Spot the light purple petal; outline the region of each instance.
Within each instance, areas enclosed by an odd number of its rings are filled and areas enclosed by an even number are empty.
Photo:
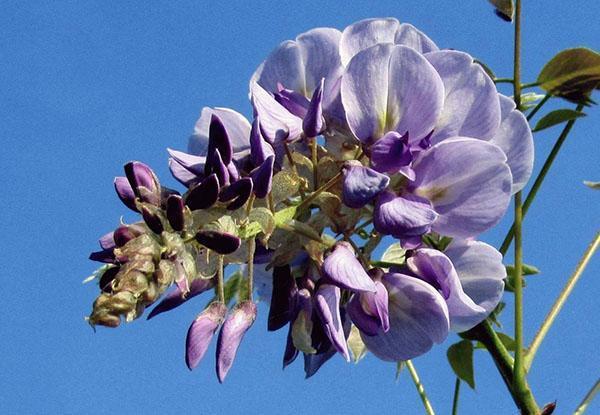
[[[409,133],[412,140],[419,140],[427,135],[433,128],[442,108],[444,92],[443,83],[434,68],[423,56],[409,47],[389,44],[379,44],[362,51],[352,58],[342,78],[341,93],[348,123],[355,136],[364,142],[373,142],[389,131],[396,131],[402,134]]]
[[[315,307],[327,336],[338,352],[349,362],[350,358],[345,337],[340,314],[340,299],[341,293],[340,288],[334,285],[326,284],[322,284],[317,290],[315,294]]]
[[[206,156],[208,148],[210,120],[213,114],[219,117],[224,126],[232,146],[235,160],[235,154],[248,149],[249,145],[250,124],[244,116],[233,110],[226,108],[215,108],[203,107],[200,118],[196,122],[193,135],[189,138],[188,147],[188,152],[194,155]]]
[[[511,170],[513,179],[512,192],[513,194],[524,188],[532,173],[534,158],[534,145],[532,133],[526,118],[521,111],[516,110],[515,105],[513,100],[499,93],[501,112],[501,123],[499,128],[490,142],[497,145],[504,151],[507,157],[507,162]]]
[[[448,309],[442,296],[429,284],[419,279],[402,274],[386,274],[383,280],[389,295],[389,308],[390,328],[386,334],[381,329],[376,336],[361,335],[362,340],[370,351],[382,360],[391,361],[408,360],[423,354],[432,348],[434,343],[441,343],[447,336],[449,329]]]
[[[346,67],[352,58],[361,51],[380,43],[394,43],[397,31],[400,25],[397,19],[391,18],[372,18],[357,22],[345,28],[342,34],[339,47],[342,63]]]
[[[373,214],[373,223],[376,230],[381,233],[387,235],[391,235],[397,238],[402,238],[421,235],[428,232],[438,216],[431,206],[428,200],[412,195],[396,196],[393,192],[386,191],[378,196]]]
[[[411,163],[413,158],[408,143],[408,137],[400,134],[397,132],[393,131],[386,134],[372,145],[370,149],[371,154],[370,159],[373,166],[377,171],[389,173],[396,173],[405,168]]]
[[[500,123],[500,107],[497,90],[493,82],[480,65],[475,63],[472,57],[465,53],[457,51],[445,50],[429,53],[425,56],[438,72],[444,84],[445,96],[443,110],[437,122],[430,142],[434,144],[448,138],[459,136],[488,140],[493,137]]]
[[[426,248],[416,250],[413,254],[407,261],[408,268],[417,276],[430,283],[433,287],[437,288],[445,299],[448,307],[450,322],[450,327],[452,331],[461,332],[470,329],[485,318],[488,314],[486,310],[476,304],[463,290],[456,271],[450,259],[441,252],[433,249]]]
[[[114,231],[112,231],[104,235],[99,239],[99,243],[102,249],[106,250],[113,249],[117,246],[116,245],[114,237]]]
[[[259,84],[253,83],[251,86],[251,92],[252,102],[255,112],[260,118],[260,125],[262,133],[269,142],[288,140],[292,141],[300,137],[302,130],[302,119],[292,114],[280,104],[264,89]]]
[[[232,365],[241,342],[245,334],[255,321],[257,310],[256,305],[251,301],[246,301],[237,304],[227,317],[219,333],[216,355],[217,356],[216,369],[219,382],[223,383]]]
[[[195,182],[199,180],[199,177],[184,167],[176,160],[172,158],[169,158],[168,165],[171,173],[175,179],[185,186],[189,187]]]
[[[355,294],[348,304],[347,309],[348,314],[354,323],[361,332],[369,336],[376,335],[380,330],[387,333],[389,327],[388,293],[383,283],[376,281],[377,293],[365,293]]]
[[[415,182],[411,184],[415,194],[428,199],[436,212],[440,215],[432,226],[432,230],[452,237],[473,237],[485,231],[497,223],[505,213],[510,199],[512,178],[506,161],[506,157],[500,148],[495,145],[477,139],[457,138],[443,141],[420,153],[413,165],[416,176]]]
[[[397,30],[394,40],[395,44],[407,46],[423,54],[426,53],[439,50],[436,44],[422,32],[410,24],[406,23],[402,23]]]
[[[119,176],[114,178],[114,186],[116,191],[119,198],[126,206],[132,210],[137,212],[138,210],[135,203],[135,194],[130,184],[126,177]]]
[[[190,370],[194,369],[200,362],[207,350],[211,340],[215,332],[225,317],[228,308],[222,303],[218,302],[213,302],[200,314],[196,318],[191,325],[188,331],[186,341],[186,364]]]
[[[482,242],[454,238],[445,251],[445,253],[453,263],[464,291],[475,303],[484,308],[487,316],[497,305],[501,299],[504,287],[503,281],[506,276],[506,269],[502,262],[502,256],[494,247]],[[473,326],[480,321],[472,321]]]
[[[389,185],[389,177],[370,168],[362,165],[356,165],[348,163],[343,167],[343,174],[344,178],[343,185],[342,199],[345,205],[352,208],[362,208],[367,204]]]
[[[197,175],[198,176],[202,176],[204,172],[204,166],[206,162],[206,156],[198,156],[175,150],[168,148],[166,148],[171,158],[173,159],[189,171]]]
[[[325,260],[322,267],[324,273],[330,281],[342,288],[360,292],[377,292],[376,284],[371,279],[355,256],[354,251],[349,243],[343,241],[337,243],[333,251]]]
[[[300,48],[296,41],[288,40],[283,42],[275,49],[270,54],[264,62],[257,68],[250,81],[251,85],[257,83],[267,90],[272,92],[277,91],[278,84],[282,85],[286,88],[304,93],[306,89],[305,84],[305,69]]]

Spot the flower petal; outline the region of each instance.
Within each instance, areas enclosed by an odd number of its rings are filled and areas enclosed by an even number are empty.
[[[344,178],[343,185],[342,199],[345,205],[352,208],[362,208],[367,204],[389,185],[389,177],[361,164],[355,165],[347,162],[343,169],[343,174]]]
[[[217,202],[219,193],[219,182],[216,174],[211,174],[195,186],[190,189],[185,198],[185,203],[192,211],[196,210],[209,208]]]
[[[190,370],[194,369],[200,362],[207,350],[214,333],[223,321],[228,308],[222,302],[213,302],[200,314],[196,318],[191,325],[188,331],[186,341],[186,364]]]
[[[493,137],[500,123],[500,107],[497,90],[494,83],[479,64],[475,63],[470,55],[458,51],[444,50],[430,53],[425,56],[438,72],[444,84],[445,93],[444,106],[436,125],[431,140],[434,144],[448,138],[459,136],[476,138],[488,140]]]
[[[411,186],[415,194],[427,198],[431,203],[435,211],[440,215],[432,226],[432,230],[452,237],[473,237],[485,231],[497,223],[504,214],[509,203],[512,179],[504,154],[500,148],[495,145],[477,139],[457,138],[443,141],[420,153],[413,165],[416,177]]]
[[[420,140],[432,130],[442,109],[444,89],[441,79],[431,64],[421,55],[410,47],[388,44],[379,44],[360,52],[352,58],[342,78],[341,91],[343,104],[346,111],[347,120],[350,128],[357,138],[366,143],[374,141],[390,130],[403,134],[408,131],[412,140]]]
[[[377,292],[375,284],[371,279],[355,256],[354,251],[348,243],[343,241],[337,243],[333,251],[325,260],[322,267],[325,276],[332,282],[342,288],[360,292]]]
[[[274,154],[273,148],[262,136],[260,129],[260,120],[258,116],[256,116],[252,124],[252,127],[250,136],[251,158],[254,166],[259,166],[263,163],[265,159]]]
[[[323,107],[323,96],[324,78],[323,78],[313,93],[306,115],[303,120],[303,130],[306,137],[315,137],[320,134],[324,130]]]
[[[350,361],[350,356],[348,350],[340,315],[340,303],[341,291],[339,287],[329,284],[322,284],[317,290],[315,294],[315,307],[324,329],[325,333],[338,352],[348,361]]]
[[[214,286],[215,280],[212,278],[209,279],[197,278],[190,283],[189,291],[185,295],[176,284],[175,288],[168,293],[152,310],[147,317],[148,320],[160,314],[171,310],[181,305],[192,298],[208,290]]]
[[[210,249],[222,255],[227,255],[236,251],[241,244],[241,240],[237,236],[226,233],[206,230],[204,231],[201,230],[195,235],[195,239],[201,244]]]
[[[216,355],[217,357],[216,369],[219,382],[223,383],[232,365],[241,342],[245,334],[255,321],[257,310],[256,305],[251,301],[245,301],[236,305],[234,309],[228,315],[219,333]]]
[[[249,148],[250,123],[243,115],[229,108],[215,108],[203,107],[200,118],[196,122],[193,135],[189,138],[188,145],[188,152],[194,155],[203,156],[207,155],[209,139],[209,131],[211,119],[213,114],[217,116],[221,121],[229,138],[235,158],[235,153],[243,152]]]
[[[305,83],[305,88],[304,95],[308,97],[312,94],[319,85],[322,79],[325,79],[324,91],[329,90],[330,86],[339,76],[342,70],[341,61],[338,48],[342,34],[339,30],[332,28],[315,28],[298,36],[296,40],[300,48],[304,65]]]
[[[501,112],[501,123],[499,128],[490,142],[497,145],[503,150],[507,157],[507,162],[509,166],[513,177],[512,194],[522,189],[530,178],[532,172],[534,159],[534,145],[532,133],[526,118],[521,111],[516,110],[515,105],[513,100],[499,93]]]
[[[476,304],[463,290],[456,271],[450,259],[443,253],[433,249],[425,248],[416,250],[413,254],[407,261],[408,269],[420,278],[426,281],[439,290],[446,301],[448,308],[451,330],[461,332],[469,329],[484,319],[488,313],[481,307]]]
[[[383,280],[389,294],[389,308],[390,328],[386,334],[381,329],[376,336],[360,335],[363,341],[371,352],[381,359],[387,361],[395,361],[411,359],[425,353],[436,343],[441,343],[447,337],[449,326],[448,309],[442,296],[429,284],[417,278],[402,274],[386,274]]]
[[[252,180],[254,185],[254,191],[257,198],[261,199],[265,197],[270,193],[272,186],[272,182],[275,156],[271,155],[263,161],[264,162],[251,173]]]
[[[376,230],[381,233],[387,235],[391,235],[397,238],[402,238],[422,235],[430,230],[432,225],[438,216],[427,199],[412,195],[397,196],[391,192],[387,191],[380,194],[376,202],[373,217],[373,223]]]
[[[407,46],[423,54],[430,52],[439,50],[436,44],[422,32],[410,24],[406,23],[402,23],[397,30],[394,40],[395,44]]]
[[[506,277],[506,269],[502,262],[502,255],[493,247],[483,242],[454,238],[444,253],[449,257],[455,268],[464,291],[475,303],[484,308],[487,316],[498,304],[502,296],[504,285],[503,281]],[[473,326],[480,321],[473,321]]]
[[[406,167],[411,163],[413,158],[408,143],[408,137],[400,134],[397,132],[393,131],[386,134],[372,145],[370,149],[371,153],[370,158],[372,165],[378,172],[395,173]]]
[[[349,316],[360,331],[369,336],[375,335],[380,331],[387,332],[389,328],[388,295],[387,290],[382,282],[376,281],[377,293],[362,293],[354,295],[347,306],[347,311]]]
[[[393,43],[398,29],[400,25],[397,19],[391,18],[372,18],[359,21],[345,28],[341,36],[339,49],[342,63],[346,67],[352,58],[361,51],[380,43]]]
[[[293,318],[294,311],[294,299],[298,291],[296,284],[295,279],[291,273],[291,269],[289,265],[274,267],[272,281],[272,292],[268,318],[268,331],[275,331],[283,327]]]
[[[251,84],[251,99],[255,112],[260,118],[260,126],[265,139],[272,143],[276,141],[287,140],[293,141],[300,137],[302,130],[302,119],[292,114],[275,100],[276,99],[257,83]]]
[[[127,178],[119,176],[121,177],[115,177],[114,182],[114,186],[116,191],[119,198],[126,206],[132,210],[137,212],[138,210],[135,203],[135,194]]]

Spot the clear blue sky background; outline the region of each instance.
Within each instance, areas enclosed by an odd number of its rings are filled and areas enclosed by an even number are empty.
[[[197,370],[189,373],[183,359],[186,328],[208,299],[202,298],[149,322],[141,320],[114,330],[100,329],[95,334],[83,320],[97,292],[96,287],[80,283],[96,266],[86,259],[98,236],[115,227],[125,210],[112,191],[112,179],[129,159],[140,159],[152,165],[167,184],[175,185],[168,175],[166,146],[183,149],[202,106],[229,106],[248,115],[247,82],[254,69],[276,44],[314,26],[342,27],[365,17],[394,16],[423,30],[441,46],[468,51],[491,66],[499,76],[511,76],[513,27],[497,18],[486,1],[317,1],[301,2],[113,2],[61,1],[2,2],[0,21],[0,161],[2,168],[0,202],[1,255],[0,348],[0,413],[104,414],[115,413],[325,413],[330,414],[419,413],[423,410],[407,372],[394,382],[395,366],[368,356],[358,365],[346,364],[338,355],[314,377],[305,382],[300,361],[281,372],[284,332],[266,333],[266,307],[260,307],[260,317],[247,336],[225,385],[219,385],[214,374],[213,347]],[[599,155],[600,110],[596,107],[576,125],[525,222],[525,260],[543,270],[540,276],[531,277],[525,293],[526,331],[529,340],[600,224],[600,194],[585,187],[582,180],[600,180]],[[569,413],[600,374],[599,325],[600,260],[595,257],[540,350],[531,372],[531,385],[540,403],[558,400],[559,413]],[[532,82],[543,64],[561,49],[579,45],[600,49],[600,3],[592,0],[575,2],[528,0],[524,2],[523,79]],[[475,355],[477,391],[464,387],[460,405],[461,413],[517,413],[489,357],[479,350]],[[457,339],[454,335],[415,362],[435,408],[442,414],[450,412],[454,379],[445,357],[446,348]],[[546,156],[559,130],[554,128],[536,136],[536,171]],[[510,222],[509,217],[483,239],[498,246]],[[508,331],[513,313],[503,315]],[[600,413],[600,400],[588,412]]]

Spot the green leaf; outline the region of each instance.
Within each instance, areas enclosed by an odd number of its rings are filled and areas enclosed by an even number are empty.
[[[312,320],[305,311],[301,311],[292,325],[292,338],[294,346],[299,350],[307,354],[315,354],[316,352],[312,345],[312,339],[311,334],[313,325]]]
[[[514,9],[513,0],[488,0],[493,6],[494,4],[496,14],[505,21],[510,22],[512,21],[514,14]]]
[[[381,261],[384,262],[392,263],[401,265],[404,264],[406,251],[401,247],[400,243],[393,243],[385,250],[381,258]]]
[[[273,203],[276,205],[282,201],[294,196],[295,196],[299,189],[300,183],[300,177],[289,170],[283,170],[273,176],[272,187],[272,193]]]
[[[497,327],[502,328],[502,325],[499,320],[500,315],[506,305],[506,303],[502,302],[500,302],[490,314],[488,317],[492,323],[496,325]]]
[[[245,227],[240,230],[239,236],[243,239],[248,239],[257,235],[262,232],[267,238],[271,235],[275,228],[275,220],[273,215],[270,210],[264,207],[253,208],[248,217],[249,222]]]
[[[507,277],[505,281],[506,285],[505,286],[505,290],[509,292],[514,292],[515,280],[515,270],[513,265],[506,265]],[[522,269],[522,276],[528,276],[538,274],[541,272],[534,266],[523,264]],[[526,283],[525,279],[522,279],[522,286],[525,287]]]
[[[451,346],[450,346],[447,352],[447,358],[454,372],[460,379],[464,381],[473,389],[475,388],[473,364],[473,344],[467,340],[463,340]]]
[[[589,95],[593,90],[600,88],[600,54],[588,48],[579,47],[561,51],[550,60],[544,67],[538,76],[537,81],[541,88],[553,95],[562,97],[572,102],[587,104],[591,102]]]
[[[533,107],[537,104],[538,100],[539,101],[545,97],[545,95],[534,93],[536,92],[529,92],[521,95],[521,110],[523,111]]]
[[[352,354],[353,362],[357,363],[366,355],[367,351],[366,345],[364,343],[361,338],[360,333],[356,326],[352,325],[349,336],[347,342],[350,350]]]
[[[276,212],[274,215],[275,225],[278,226],[291,220],[294,218],[297,208],[296,206],[291,206]]]
[[[583,183],[587,186],[591,188],[592,189],[596,190],[600,190],[600,182],[584,181]]]
[[[541,118],[537,123],[532,132],[537,132],[551,127],[559,124],[565,122],[578,118],[586,116],[584,113],[569,109],[561,109],[552,111]]]
[[[500,340],[506,348],[507,350],[515,352],[516,348],[516,341],[510,336],[506,334],[501,332],[496,333]]]

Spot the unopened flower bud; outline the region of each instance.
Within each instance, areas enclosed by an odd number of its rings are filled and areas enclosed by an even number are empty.
[[[170,195],[167,200],[167,204],[166,208],[167,218],[171,227],[178,232],[183,230],[184,226],[185,219],[184,214],[184,206],[183,199],[178,195]]]
[[[221,302],[213,302],[201,313],[200,313],[192,323],[188,331],[186,341],[186,364],[191,371],[198,365],[206,352],[214,334],[223,321],[227,312],[227,307]]]
[[[324,122],[322,110],[323,91],[324,79],[321,79],[321,81],[315,90],[313,94],[305,117],[304,117],[302,125],[304,133],[307,137],[315,137],[323,132],[324,128]]]
[[[204,179],[197,185],[191,188],[187,194],[185,199],[185,203],[190,209],[192,211],[209,208],[217,202],[219,194],[219,181],[216,174],[211,174]]]
[[[220,254],[225,255],[233,253],[239,248],[241,241],[239,237],[224,232],[210,231],[200,231],[196,234],[195,238],[199,243],[212,250]]]

